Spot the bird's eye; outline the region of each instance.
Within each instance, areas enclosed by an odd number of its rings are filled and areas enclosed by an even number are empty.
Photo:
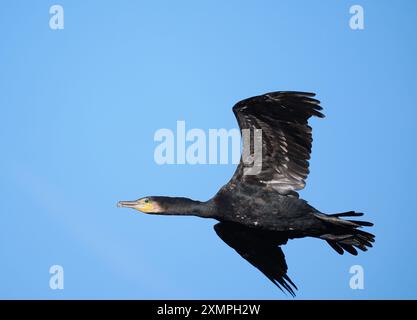
[[[145,203],[149,203],[149,199],[145,199],[144,201]]]

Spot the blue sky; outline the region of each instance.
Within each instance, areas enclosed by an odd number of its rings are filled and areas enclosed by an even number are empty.
[[[153,159],[155,131],[161,128],[175,129],[177,119],[186,121],[187,129],[236,128],[237,124],[230,108],[240,99],[270,91],[281,90],[314,91],[322,102],[327,118],[313,121],[314,141],[310,176],[301,195],[321,211],[331,213],[349,210],[364,211],[367,219],[375,223],[376,247],[357,257],[336,255],[324,242],[313,239],[294,240],[284,247],[290,275],[299,288],[297,299],[417,298],[415,227],[417,223],[415,193],[415,131],[417,75],[416,47],[417,1],[309,1],[116,1],[8,1],[0,4],[0,149],[0,298],[30,298],[203,299],[207,298],[286,299],[272,284],[217,237],[212,228],[214,221],[188,217],[168,217],[150,216],[116,208],[116,202],[148,195],[185,196],[202,200],[210,198],[233,174],[236,165],[157,165]],[[49,27],[49,7],[55,4],[63,5],[65,15],[65,29],[53,31]],[[349,7],[356,3],[365,9],[365,30],[349,29]],[[50,290],[48,269],[55,263],[64,267],[64,290]],[[351,290],[349,268],[356,263],[364,267],[365,290]]]

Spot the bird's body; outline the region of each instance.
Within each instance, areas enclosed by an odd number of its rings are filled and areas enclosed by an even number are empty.
[[[309,163],[312,141],[311,127],[307,123],[311,116],[324,117],[318,100],[312,98],[315,94],[299,92],[272,92],[240,101],[233,108],[241,130],[262,130],[261,149],[261,160],[255,174],[246,172],[247,163],[241,160],[231,180],[218,191],[213,198],[204,202],[175,197],[148,197],[133,201],[118,202],[121,206],[134,208],[146,213],[169,215],[192,215],[205,218],[213,218],[220,222],[213,227],[221,239],[234,249],[244,258],[266,275],[273,283],[293,294],[296,287],[286,274],[287,270],[284,254],[279,246],[284,244],[290,239],[310,236],[326,240],[329,245],[340,254],[347,252],[356,255],[356,248],[365,251],[371,246],[375,236],[359,229],[364,226],[372,226],[370,222],[342,219],[346,217],[355,217],[363,215],[352,211],[335,214],[323,214],[298,196],[297,191],[304,188],[309,169]],[[255,145],[250,147],[251,152],[257,149]]]
[[[305,201],[296,197],[286,196],[279,194],[273,189],[262,189],[252,186],[242,185],[231,187],[227,185],[220,190],[212,200],[219,209],[220,220],[231,222],[242,223],[248,226],[259,228],[272,231],[288,232],[297,231],[301,233],[313,233],[320,225],[313,213],[318,212]]]

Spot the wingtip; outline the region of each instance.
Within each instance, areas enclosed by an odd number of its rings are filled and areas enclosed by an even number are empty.
[[[284,274],[282,277],[277,279],[275,278],[268,277],[275,285],[278,288],[285,294],[287,294],[289,293],[293,298],[296,297],[296,294],[294,290],[298,290],[298,288],[288,276],[287,274]]]

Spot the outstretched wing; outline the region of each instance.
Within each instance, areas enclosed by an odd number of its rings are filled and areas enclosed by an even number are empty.
[[[287,275],[287,266],[284,255],[279,245],[285,244],[289,238],[270,232],[244,226],[240,224],[227,222],[222,222],[215,225],[214,228],[217,234],[225,243],[231,247],[245,259],[259,270],[280,289],[288,291],[293,296],[295,296],[294,289],[297,290],[296,286]]]
[[[312,130],[308,123],[308,119],[312,116],[325,117],[321,112],[320,102],[313,98],[316,94],[300,92],[273,92],[253,97],[240,101],[232,108],[237,119],[240,129],[262,129],[262,167],[259,173],[255,175],[244,175],[244,169],[245,165],[241,159],[240,163],[231,181],[235,183],[242,180],[246,183],[268,185],[283,195],[292,194],[297,195],[296,190],[303,189],[309,172],[309,164],[312,142]]]

